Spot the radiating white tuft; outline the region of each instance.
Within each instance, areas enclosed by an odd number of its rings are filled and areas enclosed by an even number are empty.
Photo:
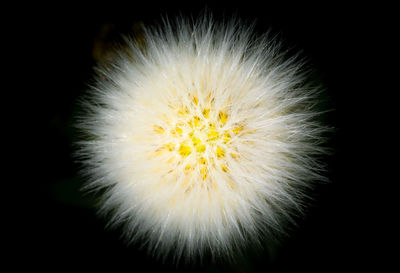
[[[313,110],[318,89],[307,84],[303,66],[293,58],[286,58],[275,41],[266,36],[255,39],[250,28],[242,26],[237,20],[220,25],[207,19],[191,23],[184,21],[145,31],[144,44],[129,40],[129,54],[122,54],[110,69],[103,69],[97,83],[83,104],[86,111],[78,125],[88,136],[81,143],[79,154],[91,179],[88,188],[105,189],[102,210],[112,215],[110,221],[114,224],[123,223],[127,237],[132,241],[139,239],[157,254],[173,253],[178,257],[192,258],[209,251],[216,257],[230,256],[233,249],[239,249],[248,242],[256,242],[261,235],[284,230],[283,224],[301,210],[304,190],[317,180],[321,180],[319,162],[314,158],[323,152],[321,135],[326,129],[314,120],[318,114]]]

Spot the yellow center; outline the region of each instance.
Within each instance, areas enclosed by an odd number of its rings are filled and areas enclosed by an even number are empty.
[[[166,152],[173,153],[170,158],[178,158],[178,164],[183,164],[183,168],[185,175],[191,175],[196,172],[203,182],[208,178],[211,168],[215,168],[219,170],[223,173],[229,173],[228,156],[236,161],[239,157],[239,154],[232,145],[233,138],[239,135],[243,129],[243,125],[230,123],[229,109],[215,109],[214,101],[209,94],[205,100],[201,101],[195,96],[191,97],[190,105],[169,106],[175,111],[173,115],[163,115],[162,120],[165,121],[153,125],[153,131],[159,135],[163,135],[164,143],[159,146],[151,156],[158,156]]]

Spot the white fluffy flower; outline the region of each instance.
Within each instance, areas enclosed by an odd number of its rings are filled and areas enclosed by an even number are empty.
[[[111,223],[124,223],[126,234],[130,240],[142,239],[149,248],[159,254],[172,252],[179,257],[194,257],[208,250],[214,255],[230,256],[232,249],[239,249],[249,241],[257,241],[261,235],[284,229],[281,225],[300,209],[304,189],[319,177],[319,165],[315,157],[324,150],[320,145],[324,128],[315,121],[316,113],[313,109],[318,88],[307,86],[301,64],[293,58],[287,59],[275,42],[267,37],[253,39],[251,30],[234,21],[228,24],[215,24],[205,19],[193,24],[184,21],[145,31],[145,45],[131,40],[128,54],[122,54],[113,64],[113,69],[104,69],[84,106],[87,111],[78,125],[90,136],[81,143],[80,154],[91,180],[89,187],[105,190],[102,209],[112,215]]]

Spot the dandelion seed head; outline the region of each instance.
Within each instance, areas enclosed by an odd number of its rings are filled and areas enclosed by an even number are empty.
[[[326,130],[314,119],[318,115],[313,109],[319,88],[307,85],[301,64],[293,59],[285,58],[276,43],[268,37],[256,40],[252,38],[250,28],[241,26],[236,20],[224,25],[205,19],[192,24],[184,21],[145,31],[145,47],[129,39],[129,54],[121,56],[110,69],[101,70],[102,74],[85,103],[86,111],[79,125],[93,139],[81,141],[80,155],[90,178],[89,188],[105,189],[102,211],[112,212],[111,223],[124,223],[125,234],[130,241],[143,240],[149,249],[159,254],[173,253],[178,257],[193,257],[210,250],[214,256],[231,256],[234,248],[239,248],[248,241],[257,241],[261,234],[268,234],[275,230],[283,230],[283,219],[291,219],[293,213],[300,210],[304,187],[321,178],[317,170],[320,165],[314,156],[323,153],[321,134]]]

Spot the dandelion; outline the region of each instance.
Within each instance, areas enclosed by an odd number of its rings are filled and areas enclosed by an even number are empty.
[[[183,20],[174,24],[168,23],[163,27],[145,30],[144,38],[145,44],[129,40],[129,49],[110,66],[99,70],[101,74],[84,103],[86,111],[79,123],[80,128],[90,137],[80,142],[80,156],[90,177],[88,188],[104,190],[101,210],[108,213],[112,224],[123,224],[126,237],[131,241],[142,240],[150,250],[160,255],[171,253],[179,257],[198,257],[208,250],[215,257],[230,257],[235,249],[240,249],[248,242],[256,242],[261,236],[284,230],[284,223],[301,209],[305,189],[321,178],[318,171],[321,167],[315,156],[323,152],[321,133],[326,130],[315,119],[318,114],[313,108],[319,88],[308,85],[302,64],[294,58],[285,58],[275,40],[265,36],[254,40],[251,28],[242,26],[238,21],[222,24],[215,23],[208,18],[192,23]]]

